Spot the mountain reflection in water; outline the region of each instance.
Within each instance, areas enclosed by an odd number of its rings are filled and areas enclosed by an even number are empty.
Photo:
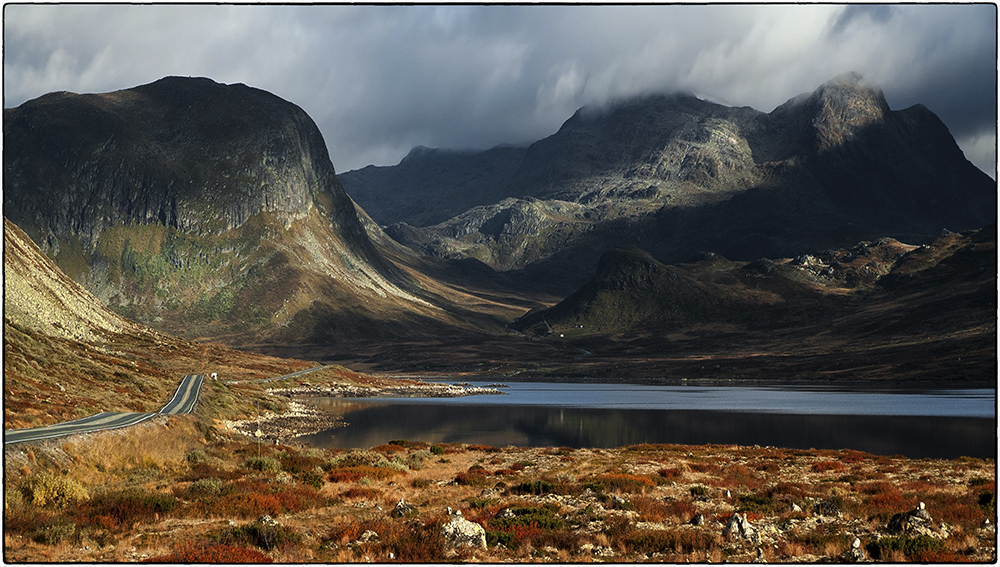
[[[396,439],[434,443],[462,443],[509,446],[612,448],[632,444],[645,443],[757,445],[807,449],[853,449],[883,455],[900,454],[912,458],[996,457],[996,429],[994,420],[968,417],[774,414],[726,411],[577,408],[526,405],[422,403],[418,404],[321,398],[308,400],[333,414],[342,415],[348,426],[300,438],[305,443],[324,448],[368,448]]]

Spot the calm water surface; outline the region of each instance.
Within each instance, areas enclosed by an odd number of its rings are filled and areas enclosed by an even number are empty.
[[[493,445],[594,447],[609,448],[635,443],[730,444],[833,449],[849,448],[880,454],[901,454],[914,458],[971,456],[991,459],[996,457],[995,389],[878,389],[850,390],[831,388],[776,386],[751,387],[513,382],[501,396],[472,396],[460,398],[312,398],[308,401],[342,417],[350,425],[302,438],[304,442],[323,447],[371,447],[397,438],[435,443],[456,442]],[[490,382],[468,381],[482,387]]]

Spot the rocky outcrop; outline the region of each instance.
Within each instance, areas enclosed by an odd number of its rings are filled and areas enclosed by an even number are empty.
[[[466,520],[459,509],[453,511],[449,508],[448,522],[442,526],[441,532],[448,548],[467,547],[475,547],[483,549],[487,548],[485,529],[480,524]]]
[[[732,514],[723,531],[723,537],[728,541],[746,540],[754,545],[759,545],[761,541],[759,533],[757,531],[747,519],[746,514],[736,513]]]

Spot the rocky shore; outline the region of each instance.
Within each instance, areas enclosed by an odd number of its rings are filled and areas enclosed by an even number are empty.
[[[298,387],[269,389],[267,393],[291,397],[299,396],[347,397],[352,398],[385,397],[433,397],[437,398],[470,396],[475,395],[508,395],[493,387],[482,387],[466,386],[455,384],[431,383],[417,383],[394,386],[359,386],[302,384]]]
[[[386,397],[421,397],[438,398],[480,395],[508,395],[494,388],[467,386],[456,384],[421,383],[389,386],[317,385],[304,383],[295,387],[267,389],[267,394],[293,398],[288,404],[288,410],[279,414],[268,412],[258,417],[244,420],[220,420],[226,430],[257,438],[272,444],[289,442],[295,438],[346,425],[341,416],[334,416],[307,403],[296,401],[294,397],[334,397],[357,398]]]

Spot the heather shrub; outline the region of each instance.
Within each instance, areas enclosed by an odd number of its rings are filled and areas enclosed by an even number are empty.
[[[646,489],[655,486],[655,483],[649,478],[645,476],[635,475],[624,473],[614,473],[610,474],[599,475],[592,480],[585,483],[583,488],[588,488],[596,492],[616,491],[627,493],[643,492]]]
[[[375,500],[380,498],[384,494],[380,490],[372,488],[354,486],[340,493],[340,496],[346,499],[358,499]]]
[[[137,522],[153,520],[174,510],[177,505],[177,500],[173,495],[160,493],[151,493],[139,487],[131,487],[118,492],[105,492],[97,494],[78,509],[77,513],[81,523],[88,522],[110,530],[117,528],[127,528]]]
[[[638,516],[639,521],[652,522],[660,522],[666,518],[668,506],[666,502],[647,496],[638,496],[632,500],[633,507]]]
[[[660,468],[657,472],[660,477],[665,480],[677,480],[683,477],[684,472],[683,468],[679,467],[672,468]]]
[[[631,532],[623,538],[627,549],[648,553],[687,553],[707,550],[713,546],[717,546],[720,541],[720,536],[716,533],[705,530],[679,529],[681,530],[639,530]]]
[[[486,486],[488,472],[482,467],[478,465],[474,465],[466,472],[457,474],[455,480],[456,484],[467,486],[481,487]]]
[[[211,544],[188,542],[181,545],[169,554],[150,558],[142,562],[149,563],[209,564],[213,563],[220,564],[273,563],[272,559],[259,551],[236,546],[221,544]]]
[[[401,470],[393,468],[387,468],[367,466],[352,466],[334,469],[328,475],[329,482],[357,482],[365,478],[375,481],[379,481],[386,480],[398,475],[405,474]]]
[[[826,472],[830,471],[839,472],[846,469],[846,465],[839,461],[821,461],[813,464],[811,468],[815,472]]]
[[[53,506],[58,507],[64,507],[85,500],[89,497],[87,490],[76,481],[70,478],[53,474],[46,471],[41,471],[26,478],[20,488],[23,495],[33,505],[37,507]]]
[[[225,517],[257,518],[265,514],[276,515],[281,512],[281,505],[276,495],[248,492],[228,491],[213,501],[209,507],[209,511],[217,515]]]

